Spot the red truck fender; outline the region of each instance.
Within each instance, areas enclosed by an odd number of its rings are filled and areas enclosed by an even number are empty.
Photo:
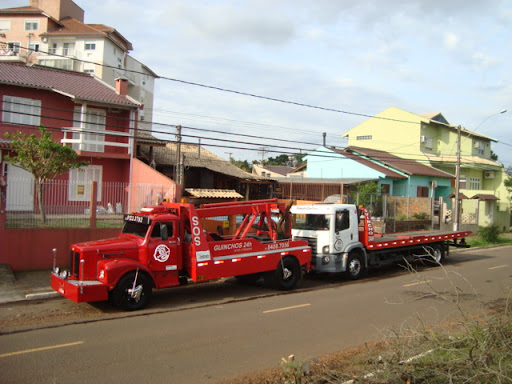
[[[121,278],[126,274],[133,271],[139,270],[139,273],[145,272],[152,281],[154,287],[156,285],[150,270],[143,264],[132,259],[104,259],[99,261],[97,265],[98,271],[98,280],[102,283],[106,285],[109,291],[113,290],[116,286]]]

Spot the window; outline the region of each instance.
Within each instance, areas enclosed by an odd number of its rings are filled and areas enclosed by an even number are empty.
[[[0,31],[9,31],[10,29],[10,20],[0,20]]]
[[[349,212],[348,210],[344,210],[342,211],[337,211],[336,214],[335,230],[336,232],[350,228],[350,217]]]
[[[30,42],[29,45],[29,51],[30,53],[35,52],[39,52],[40,46],[41,45],[37,42]]]
[[[101,132],[105,130],[106,114],[104,110],[94,109],[89,109],[86,114],[86,119],[83,127],[84,133],[77,132],[73,133],[73,139],[81,142],[72,144],[73,150],[78,150],[94,152],[104,152],[104,147],[105,135]],[[81,111],[80,107],[76,107],[74,114],[74,127],[81,127]]]
[[[102,189],[102,166],[89,165],[80,169],[73,169],[69,171],[69,184],[68,197],[69,201],[90,201],[91,182],[97,182],[97,201],[101,201]]]
[[[357,135],[356,140],[372,140],[372,135],[366,135],[362,136],[358,136]]]
[[[173,235],[173,227],[172,223],[155,223],[154,227],[152,231],[151,236],[153,238],[161,238],[161,226],[163,226],[167,227],[167,235],[168,237],[172,237]]]
[[[469,189],[474,190],[479,190],[480,188],[480,178],[471,177],[470,180],[469,185]]]
[[[85,43],[85,50],[95,50],[96,48],[96,44],[94,43]]]
[[[6,94],[3,98],[3,104],[2,121],[6,123],[20,124],[38,126],[40,125],[41,107],[41,100],[30,99],[26,98],[8,96]]]
[[[476,150],[477,154],[482,155],[484,154],[484,150],[485,146],[483,142],[479,141],[475,141],[474,143],[474,147]]]
[[[52,54],[56,54],[57,52],[57,44],[55,43],[53,43],[51,47],[49,49],[49,53]]]
[[[39,28],[39,21],[37,20],[26,20],[25,23],[25,31],[37,31]]]
[[[21,42],[8,42],[7,45],[8,50],[13,52],[15,53],[19,53],[20,49]]]
[[[461,176],[459,180],[459,188],[462,189],[466,189],[467,187],[467,180],[466,176]]]
[[[74,44],[72,43],[63,43],[63,55],[65,56],[69,56],[74,54],[73,49],[74,51]]]
[[[417,197],[428,197],[429,195],[429,189],[428,187],[424,187],[418,186],[417,189]]]

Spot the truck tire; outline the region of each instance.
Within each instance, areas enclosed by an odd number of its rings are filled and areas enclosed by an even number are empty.
[[[441,265],[444,260],[445,256],[445,252],[443,244],[442,244],[437,243],[432,245],[430,250],[429,250],[431,254],[428,258],[430,263],[434,265]]]
[[[144,273],[138,272],[140,273],[131,272],[125,275],[121,278],[111,294],[111,300],[114,305],[123,309],[131,311],[143,309],[150,301],[152,293],[152,281]],[[140,290],[140,294],[138,297],[134,297],[130,292],[133,287],[136,274],[137,276],[137,281],[135,285],[136,290]]]
[[[366,270],[365,263],[364,265],[364,260],[360,252],[351,251],[349,254],[346,266],[345,277],[351,280],[358,280],[361,276],[365,274]]]
[[[302,271],[299,263],[296,258],[291,256],[287,256],[282,259],[279,263],[275,271],[271,271],[265,274],[265,285],[281,290],[290,290],[296,287],[301,278]]]

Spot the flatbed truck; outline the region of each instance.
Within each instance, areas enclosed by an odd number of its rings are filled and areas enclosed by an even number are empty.
[[[382,235],[375,233],[373,224],[368,209],[351,204],[309,204],[307,205],[295,205],[291,208],[292,218],[292,236],[294,240],[302,240],[307,241],[312,250],[311,266],[314,271],[335,273],[342,272],[350,279],[358,279],[366,272],[368,267],[394,263],[407,259],[423,258],[435,264],[440,264],[449,253],[449,247],[469,247],[465,242],[465,238],[472,233],[468,231],[424,231],[406,232]]]

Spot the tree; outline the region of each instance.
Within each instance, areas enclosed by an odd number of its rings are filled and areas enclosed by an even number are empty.
[[[490,158],[495,161],[498,161],[498,156],[491,148],[490,154]]]
[[[46,216],[44,206],[44,190],[45,182],[53,179],[67,172],[71,169],[78,169],[88,164],[86,161],[78,161],[78,156],[70,146],[64,146],[52,140],[51,133],[47,131],[45,127],[41,125],[39,129],[41,137],[39,137],[33,134],[29,136],[21,132],[12,134],[6,133],[5,136],[10,139],[14,154],[6,156],[6,160],[13,163],[29,172],[33,175],[35,180],[41,220],[46,223]]]
[[[250,173],[252,169],[252,167],[248,162],[247,160],[241,161],[243,160],[235,160],[234,158],[230,157],[230,163],[243,170]]]
[[[504,181],[504,185],[509,193],[510,194],[512,194],[512,176],[507,176]],[[512,200],[512,197],[510,196],[507,198],[510,200]]]

